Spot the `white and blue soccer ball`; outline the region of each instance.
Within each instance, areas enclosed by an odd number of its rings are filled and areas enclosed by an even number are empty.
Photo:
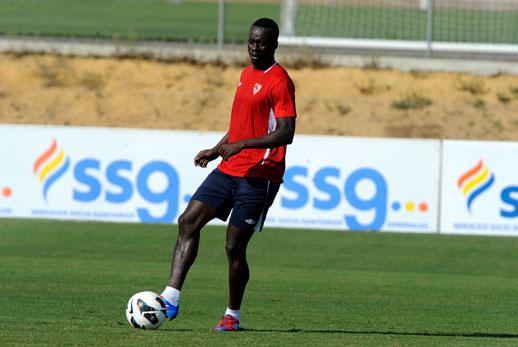
[[[165,315],[166,305],[159,295],[150,291],[144,291],[135,294],[129,299],[126,310],[126,316],[128,321],[133,327],[141,329],[157,329],[164,321],[166,317]]]

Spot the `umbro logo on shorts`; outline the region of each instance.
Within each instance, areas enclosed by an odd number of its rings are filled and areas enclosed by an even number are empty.
[[[245,222],[251,225],[251,224],[255,224],[256,222],[252,219],[246,219]]]

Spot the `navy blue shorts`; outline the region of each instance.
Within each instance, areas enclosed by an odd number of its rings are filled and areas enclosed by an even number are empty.
[[[226,221],[231,211],[230,223],[239,229],[245,231],[253,230],[261,232],[268,209],[272,204],[281,184],[272,182],[266,179],[239,177],[230,176],[215,168],[207,177],[191,198],[202,202],[217,210],[217,218]]]

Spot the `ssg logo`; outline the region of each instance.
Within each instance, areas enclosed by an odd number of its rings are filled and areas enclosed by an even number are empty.
[[[148,223],[170,223],[174,221],[178,212],[180,178],[174,166],[165,161],[157,160],[148,161],[136,166],[133,160],[122,159],[110,160],[102,160],[95,157],[79,158],[72,161],[54,138],[51,146],[36,159],[33,165],[33,171],[42,186],[44,201],[48,203],[49,189],[69,170],[72,177],[72,186],[68,187],[70,195],[61,197],[61,203],[68,203],[69,199],[75,203],[95,208],[101,204],[108,204],[112,207],[121,206],[117,209],[134,209],[139,220]]]
[[[58,147],[57,141],[53,139],[51,146],[36,159],[33,166],[33,171],[42,186],[44,199],[47,203],[47,197],[50,187],[60,178],[65,174],[70,165],[70,160],[68,156],[66,156],[64,150]]]
[[[466,203],[468,211],[471,213],[471,208],[474,200],[487,190],[492,186],[495,180],[494,174],[489,171],[487,167],[481,159],[477,165],[472,168],[462,175],[458,180],[457,185],[467,200]]]

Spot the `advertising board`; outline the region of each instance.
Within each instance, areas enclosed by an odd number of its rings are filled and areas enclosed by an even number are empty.
[[[459,141],[450,140],[444,141],[443,148],[441,202],[441,232],[459,234],[500,235],[518,235],[518,177],[516,166],[518,162],[518,144],[510,142],[499,142]]]
[[[346,230],[374,230],[428,232],[437,232],[437,227],[440,145],[439,140],[416,140],[315,136],[298,136],[287,156],[287,168],[284,178],[284,183],[270,215],[270,225],[310,228],[326,228]]]
[[[193,158],[200,150],[211,147],[221,139],[223,133],[207,132],[141,130],[110,128],[48,127],[43,126],[0,126],[0,217],[39,218],[154,223],[175,223],[195,190],[218,161],[211,163],[208,169],[193,167]],[[430,232],[437,232],[440,142],[435,140],[375,139],[298,135],[288,150],[285,180],[269,213],[267,226],[348,230],[372,230]]]

